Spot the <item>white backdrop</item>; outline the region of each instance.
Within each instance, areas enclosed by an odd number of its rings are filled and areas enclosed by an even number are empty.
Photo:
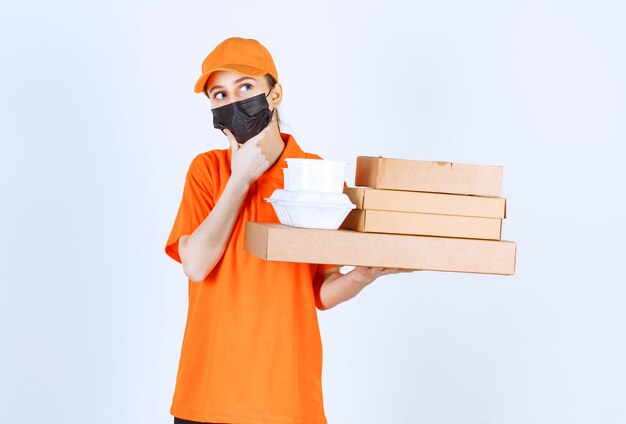
[[[626,423],[626,371],[623,191],[626,102],[625,5],[618,1],[473,1],[288,2],[44,1],[3,2],[0,17],[1,152],[0,157],[2,243],[0,249],[0,421],[10,423],[172,423],[169,413],[187,308],[187,286],[181,267],[165,255],[163,247],[174,220],[189,162],[199,152],[229,146],[224,136],[214,128],[207,98],[192,92],[203,59],[224,37],[239,36],[259,39],[273,54],[284,90],[283,127],[306,149],[329,159],[351,162],[346,181],[353,185],[355,156],[371,155],[504,166],[503,194],[508,203],[502,238],[518,242],[517,275],[509,277],[423,271],[382,277],[349,302],[319,313],[324,347],[324,398],[329,423]]]

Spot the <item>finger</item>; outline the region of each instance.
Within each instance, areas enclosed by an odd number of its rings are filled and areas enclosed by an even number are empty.
[[[410,273],[416,270],[411,269],[399,268],[398,268],[385,268],[384,270],[384,274],[388,274],[405,273]]]
[[[239,145],[237,141],[232,133],[229,129],[223,129],[223,132],[227,137],[230,143],[232,151],[236,151],[240,149]]]

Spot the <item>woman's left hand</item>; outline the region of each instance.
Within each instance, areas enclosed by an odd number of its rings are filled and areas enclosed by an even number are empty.
[[[422,271],[419,270],[396,268],[375,267],[357,266],[352,270],[348,273],[353,274],[353,279],[364,286],[368,285],[374,281],[379,277],[383,275],[401,273],[410,273],[414,271]]]

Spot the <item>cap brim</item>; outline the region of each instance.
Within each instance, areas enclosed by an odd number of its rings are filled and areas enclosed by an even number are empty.
[[[263,70],[253,67],[242,65],[222,65],[224,66],[217,67],[210,69],[203,73],[201,77],[197,81],[193,90],[197,93],[203,93],[208,80],[210,76],[213,72],[221,70],[226,71],[230,71],[245,75],[253,76],[258,77],[266,74]]]

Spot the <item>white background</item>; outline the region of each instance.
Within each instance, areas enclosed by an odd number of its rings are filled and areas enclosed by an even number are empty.
[[[272,53],[284,88],[283,131],[292,133],[302,148],[328,159],[351,162],[346,181],[353,185],[355,157],[359,154],[504,166],[503,194],[508,203],[502,238],[518,242],[516,276],[510,277],[427,271],[381,277],[352,300],[319,314],[324,346],[324,400],[329,423],[626,423],[626,293],[624,263],[623,144],[626,140],[625,3],[616,1],[435,1],[327,2],[91,1],[4,1],[0,13],[0,138],[1,230],[0,273],[0,421],[10,423],[172,423],[169,413],[187,308],[187,282],[180,265],[165,255],[163,248],[177,212],[187,167],[196,153],[229,146],[224,136],[214,128],[207,98],[192,91],[203,59],[224,37],[239,36],[259,39]]]

